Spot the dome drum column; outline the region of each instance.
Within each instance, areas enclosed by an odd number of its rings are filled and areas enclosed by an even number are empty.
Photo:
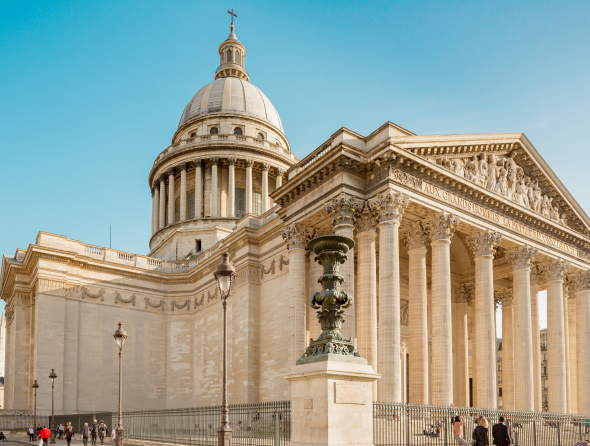
[[[160,178],[159,209],[159,219],[158,230],[162,230],[165,226],[166,202],[166,192],[165,177],[163,174]]]
[[[211,196],[210,217],[219,217],[219,198],[218,175],[218,170],[219,158],[215,157],[210,159],[211,163]]]
[[[195,198],[194,196],[195,204],[195,218],[199,219],[203,217],[202,206],[203,186],[202,175],[202,159],[197,159],[193,161],[195,168]]]
[[[182,163],[179,167],[181,173],[180,196],[180,212],[179,221],[185,221],[187,218],[187,186],[186,181],[187,167],[186,163]]]
[[[268,187],[268,172],[270,165],[267,163],[262,163],[262,215],[268,211],[269,207],[268,202],[269,204]]]
[[[246,179],[245,202],[245,214],[253,214],[253,193],[252,172],[253,160],[249,159],[245,159],[244,162],[246,169]]]
[[[175,169],[170,167],[167,171],[169,177],[168,184],[168,212],[167,225],[169,226],[174,224],[175,214],[174,202],[175,202],[174,198],[175,188],[174,184],[175,182]]]
[[[236,158],[228,158],[229,169],[228,184],[228,218],[235,218],[235,170]]]

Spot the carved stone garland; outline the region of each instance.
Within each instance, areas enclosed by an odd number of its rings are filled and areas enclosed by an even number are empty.
[[[137,296],[133,295],[128,299],[124,299],[119,292],[116,291],[115,294],[115,304],[119,303],[117,302],[127,303],[131,303],[133,307],[134,306],[136,305],[136,297]]]
[[[185,303],[180,305],[176,303],[176,300],[172,300],[171,303],[171,311],[174,311],[176,307],[176,309],[182,309],[186,307],[188,311],[189,309],[190,311],[190,305],[191,299],[186,299]]]
[[[86,287],[82,287],[82,298],[87,298],[99,299],[104,302],[104,296],[105,292],[102,288],[97,294],[93,294],[89,292],[89,291]]]
[[[145,304],[145,308],[148,309],[148,307],[157,308],[161,308],[163,312],[165,309],[165,303],[164,299],[161,299],[159,303],[155,304],[154,304],[151,302],[149,297],[145,297],[144,300]]]

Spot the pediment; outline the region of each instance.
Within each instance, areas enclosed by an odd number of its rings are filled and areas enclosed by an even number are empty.
[[[487,190],[492,194],[497,194],[527,209],[531,212],[586,236],[590,236],[590,220],[586,214],[536,150],[523,134],[510,134],[511,138],[497,138],[504,142],[490,140],[489,135],[482,135],[481,141],[477,141],[477,135],[469,135],[471,139],[463,144],[455,139],[447,145],[438,141],[420,143],[400,144],[402,148],[444,169],[468,183],[473,183]]]

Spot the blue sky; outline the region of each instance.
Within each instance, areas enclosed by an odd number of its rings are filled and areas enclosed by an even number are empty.
[[[0,173],[4,182],[0,204],[0,253],[11,254],[33,242],[39,229],[107,247],[112,224],[113,248],[143,254],[148,252],[151,204],[147,175],[156,155],[169,144],[185,105],[199,88],[212,80],[218,62],[217,47],[230,31],[228,9],[235,8],[237,37],[248,47],[246,63],[252,82],[264,91],[277,107],[293,151],[302,158],[342,126],[367,135],[388,119],[418,134],[524,132],[584,209],[590,210],[590,197],[586,188],[590,157],[586,134],[589,126],[590,4],[586,1],[553,2],[501,1],[363,2],[343,1],[255,2],[234,0],[230,3],[189,1],[18,1],[0,3]]]

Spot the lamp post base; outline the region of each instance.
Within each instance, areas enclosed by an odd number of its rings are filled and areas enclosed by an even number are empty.
[[[232,430],[229,426],[224,428],[223,426],[222,426],[217,429],[218,435],[218,446],[231,446],[232,444]]]
[[[116,446],[123,446],[124,433],[124,429],[123,427],[119,427],[115,429],[116,434],[115,440]]]
[[[49,444],[56,444],[55,437],[55,433],[53,432],[51,432],[50,441],[49,439]]]

